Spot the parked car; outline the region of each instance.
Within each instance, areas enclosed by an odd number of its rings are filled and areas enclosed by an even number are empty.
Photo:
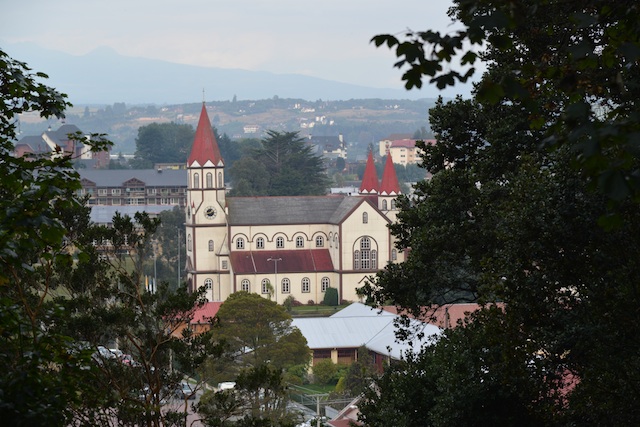
[[[175,394],[176,398],[183,399],[181,400],[187,399],[192,400],[196,398],[196,394],[195,391],[189,383],[185,382],[181,382],[179,388],[177,389]]]

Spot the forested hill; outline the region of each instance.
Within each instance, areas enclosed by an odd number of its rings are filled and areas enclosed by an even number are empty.
[[[300,136],[342,136],[353,154],[365,153],[369,144],[377,145],[378,141],[392,134],[413,134],[418,131],[429,132],[428,111],[435,103],[435,99],[410,100],[360,99],[344,101],[310,101],[274,97],[262,100],[235,100],[206,102],[212,123],[220,134],[225,134],[233,139],[262,137],[267,130],[290,131],[300,132]],[[105,106],[77,105],[69,110],[65,122],[77,126],[85,132],[95,132],[106,133],[115,144],[113,153],[135,153],[135,141],[140,127],[153,123],[168,123],[173,122],[195,126],[202,103],[197,103],[163,106],[131,106],[121,102]],[[49,127],[57,129],[62,122],[44,121],[37,115],[22,115],[21,120],[21,135],[38,135]]]

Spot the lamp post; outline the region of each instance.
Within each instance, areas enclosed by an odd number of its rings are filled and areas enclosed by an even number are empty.
[[[278,272],[277,266],[279,261],[282,261],[282,258],[268,258],[267,261],[272,261],[274,262],[275,276],[275,283],[274,290],[275,298],[275,302],[278,303],[277,298],[277,289],[278,285],[277,270]]]

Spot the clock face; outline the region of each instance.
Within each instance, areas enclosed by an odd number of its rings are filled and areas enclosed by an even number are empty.
[[[216,216],[217,212],[215,208],[211,206],[210,206],[206,208],[205,209],[204,214],[205,212],[205,217],[209,219],[212,219]]]

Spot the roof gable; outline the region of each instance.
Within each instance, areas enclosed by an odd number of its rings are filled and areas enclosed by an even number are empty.
[[[370,151],[368,156],[366,165],[362,181],[360,188],[360,193],[377,193],[379,188],[379,183],[376,171],[372,152]]]
[[[382,182],[380,186],[380,193],[389,195],[394,194],[398,194],[401,192],[399,183],[391,155],[387,155],[385,166],[383,173]]]
[[[207,113],[205,104],[203,103],[201,112],[194,139],[191,152],[187,162],[188,166],[194,166],[198,167],[209,166],[223,166],[223,160]]]

